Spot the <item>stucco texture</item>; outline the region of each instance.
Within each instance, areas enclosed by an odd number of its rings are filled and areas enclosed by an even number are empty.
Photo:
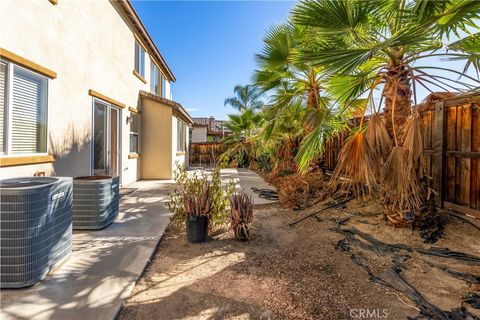
[[[132,28],[110,1],[58,1],[58,5],[53,5],[47,0],[35,1],[2,1],[0,5],[0,20],[3,26],[0,35],[0,46],[22,57],[30,60],[57,73],[57,78],[48,81],[48,153],[55,156],[56,161],[49,164],[14,166],[0,169],[1,178],[16,176],[31,176],[38,171],[44,171],[47,175],[76,176],[91,174],[91,147],[93,98],[87,93],[91,89],[131,107],[142,109],[139,97],[139,90],[149,91],[150,83],[145,84],[132,73],[134,66],[134,47],[135,39]],[[140,158],[129,159],[129,124],[127,120],[130,111],[126,108],[121,110],[119,172],[122,184],[126,185],[139,179],[142,172],[139,165],[142,160],[157,155],[162,154],[157,163],[170,156],[170,162],[164,165],[171,168],[171,153],[155,152],[153,156],[148,156],[144,149]],[[145,59],[145,79],[150,80],[150,60],[147,53]],[[158,130],[160,135],[170,135],[172,131],[160,126]],[[148,139],[141,138],[141,147],[148,147]],[[170,97],[170,84],[166,84],[167,97]],[[171,137],[165,141],[171,151]],[[171,126],[171,115],[167,126]],[[145,171],[152,175],[148,167]]]

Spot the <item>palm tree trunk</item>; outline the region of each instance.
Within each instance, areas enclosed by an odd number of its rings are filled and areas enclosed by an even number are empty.
[[[307,93],[307,108],[316,108],[317,106],[317,98],[319,94],[317,91],[318,90],[314,87],[311,88],[310,87]]]
[[[412,100],[411,102],[412,92],[409,72],[403,64],[391,64],[388,69],[387,75],[388,77],[382,94],[383,94],[385,101],[384,117],[385,119],[387,131],[396,144],[401,145],[403,140],[403,128],[406,121],[411,112]]]

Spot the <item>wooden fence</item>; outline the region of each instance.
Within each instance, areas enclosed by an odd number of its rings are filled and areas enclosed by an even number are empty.
[[[223,153],[227,149],[224,145],[218,142],[206,142],[204,143],[191,143],[189,153],[190,162],[190,166],[213,167],[219,155]]]
[[[417,106],[422,122],[423,152],[423,162],[426,172],[432,179],[432,187],[438,194],[437,198],[440,206],[480,218],[480,95],[476,94],[467,97],[446,99],[442,101]],[[346,134],[342,134],[327,142],[323,160],[327,170],[332,171],[336,166],[338,159],[338,155],[345,142]]]

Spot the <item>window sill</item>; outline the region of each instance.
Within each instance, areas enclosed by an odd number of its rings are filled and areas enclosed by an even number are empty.
[[[140,80],[145,84],[148,82],[135,70],[133,70],[132,73]]]
[[[184,151],[180,152],[176,152],[176,156],[181,156],[186,154],[186,152],[182,152]]]
[[[0,158],[0,167],[6,167],[24,165],[29,165],[47,163],[51,163],[55,161],[55,158],[51,155],[36,155],[32,156],[26,156],[8,157],[4,157]]]
[[[128,159],[135,159],[140,157],[141,155],[137,153],[131,153],[128,155]]]
[[[136,108],[132,107],[128,107],[128,110],[133,113],[138,114],[141,112]]]

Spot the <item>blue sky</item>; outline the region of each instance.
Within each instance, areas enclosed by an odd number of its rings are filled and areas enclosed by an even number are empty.
[[[193,117],[212,116],[218,119],[226,119],[226,115],[235,112],[232,108],[223,106],[225,98],[232,96],[234,85],[250,83],[255,64],[254,55],[261,50],[263,37],[266,31],[271,25],[284,22],[287,18],[296,1],[137,1],[132,3],[159,49],[177,78],[177,82],[172,84],[173,99],[183,105]],[[424,60],[416,65],[435,65],[463,71],[464,61],[443,61],[435,56]],[[418,85],[417,96],[419,102],[430,92]],[[440,71],[432,72],[455,80],[457,76]],[[430,86],[433,91],[444,91],[439,88]],[[374,96],[378,103],[380,91]],[[475,76],[472,68],[468,74]]]
[[[285,21],[295,2],[287,1],[133,1],[133,5],[177,79],[172,85],[173,99],[183,105],[192,116],[213,116],[219,119],[225,119],[227,113],[234,113],[233,109],[224,106],[224,99],[233,95],[233,89],[236,84],[248,84],[255,66],[254,54],[260,51],[264,34],[271,25]]]

